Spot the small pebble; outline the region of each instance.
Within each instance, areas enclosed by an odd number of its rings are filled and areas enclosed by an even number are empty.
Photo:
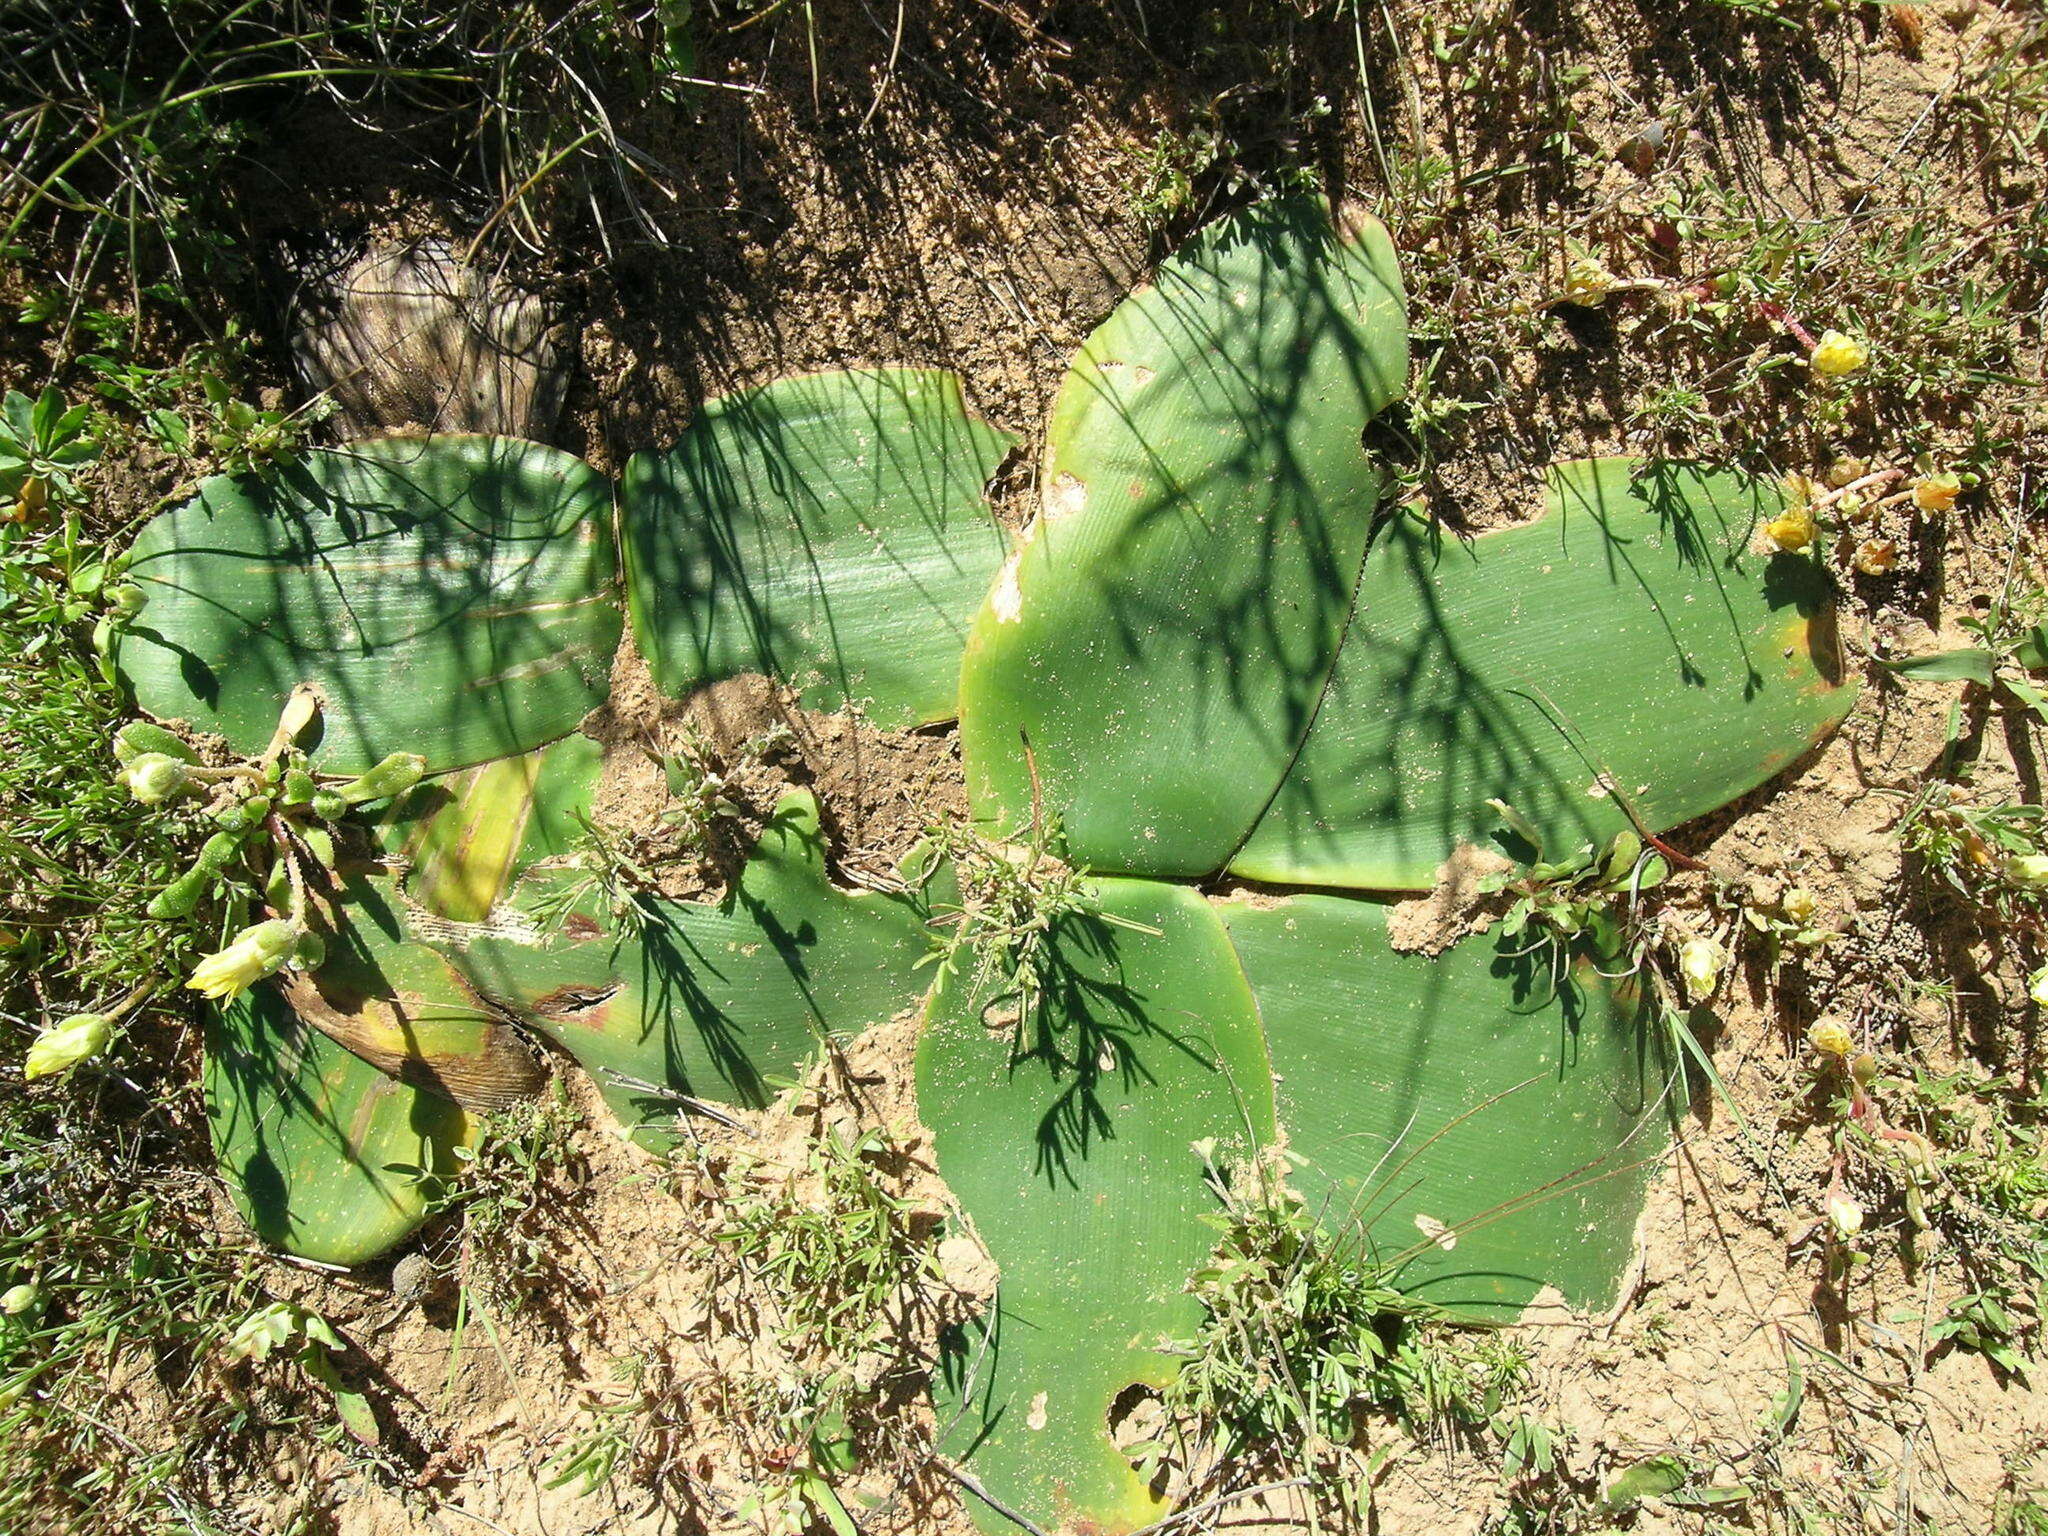
[[[402,1256],[393,1266],[390,1279],[392,1293],[398,1300],[409,1301],[417,1299],[427,1287],[432,1278],[432,1267],[421,1253],[415,1251]]]

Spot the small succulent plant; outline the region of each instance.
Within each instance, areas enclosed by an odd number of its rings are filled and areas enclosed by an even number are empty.
[[[295,691],[320,700],[302,771],[323,792],[399,753],[419,754],[426,777],[374,821],[375,858],[338,851],[313,905],[326,956],[225,1002],[209,1034],[208,1097],[222,1169],[260,1234],[305,1255],[347,1265],[389,1250],[419,1222],[478,1109],[533,1091],[538,1074],[516,1034],[543,1036],[590,1070],[619,1116],[658,1143],[682,1100],[755,1106],[823,1041],[922,1008],[916,1084],[942,1172],[1002,1273],[993,1315],[954,1339],[944,1375],[957,1456],[1033,1521],[1129,1530],[1158,1517],[1155,1497],[1109,1437],[1110,1404],[1175,1367],[1154,1341],[1193,1332],[1186,1282],[1211,1249],[1209,1158],[1257,1158],[1285,1137],[1295,1187],[1325,1221],[1364,1227],[1407,1290],[1471,1317],[1510,1318],[1545,1286],[1586,1307],[1612,1297],[1665,1134],[1670,1066],[1634,992],[1581,964],[1560,984],[1510,936],[1475,936],[1434,957],[1390,946],[1390,898],[1430,887],[1447,858],[1499,835],[1498,801],[1557,848],[1655,835],[1757,787],[1823,739],[1848,709],[1823,571],[1762,536],[1784,498],[1749,476],[1682,463],[1605,460],[1558,465],[1533,520],[1465,542],[1384,499],[1361,438],[1407,380],[1407,312],[1392,244],[1378,224],[1288,202],[1228,217],[1174,256],[1084,344],[1049,417],[1035,520],[1011,541],[981,495],[1011,443],[967,414],[950,375],[895,368],[802,376],[708,404],[671,451],[635,457],[617,494],[585,463],[527,442],[452,436],[311,452],[276,475],[215,480],[143,531],[125,568],[147,599],[119,637],[117,660],[145,711],[261,753]],[[958,718],[974,828],[912,855],[901,892],[839,890],[813,797],[788,794],[719,904],[633,896],[631,914],[562,882],[603,758],[576,727],[607,695],[624,603],[640,651],[667,697],[753,672],[893,729]],[[1059,893],[1034,920],[1030,891],[1041,877]]]

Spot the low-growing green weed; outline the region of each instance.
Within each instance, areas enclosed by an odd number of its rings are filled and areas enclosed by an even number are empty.
[[[585,1405],[590,1417],[587,1425],[549,1458],[542,1468],[543,1486],[551,1489],[574,1485],[584,1497],[610,1485],[623,1466],[631,1475],[644,1459],[654,1456],[681,1424],[681,1396],[664,1364],[654,1358],[637,1355],[612,1360],[609,1369],[615,1395],[592,1395]]]
[[[947,931],[943,946],[921,962],[934,965],[942,982],[965,977],[967,992],[981,998],[985,1013],[1014,1008],[1020,1038],[1035,1018],[1058,965],[1051,937],[1058,924],[1081,918],[1144,932],[1140,925],[1102,910],[1087,872],[1069,862],[1057,815],[1040,817],[1022,845],[991,840],[963,821],[940,822],[929,829],[921,869],[934,923]],[[935,878],[943,869],[951,890],[940,892]]]
[[[232,1429],[238,1411],[209,1380],[210,1352],[259,1297],[244,1261],[214,1241],[202,1189],[163,1171],[161,1126],[129,1122],[80,1097],[80,1086],[66,1083],[53,1094],[0,1095],[0,1530],[157,1528],[198,1497],[199,1457]]]
[[[1435,1309],[1396,1288],[1393,1262],[1375,1253],[1364,1233],[1328,1227],[1264,1167],[1234,1174],[1214,1162],[1214,1148],[1197,1147],[1222,1208],[1210,1219],[1223,1235],[1209,1264],[1192,1276],[1189,1287],[1206,1312],[1197,1336],[1171,1346],[1184,1362],[1163,1396],[1157,1430],[1126,1452],[1149,1479],[1176,1468],[1194,1484],[1181,1492],[1190,1500],[1228,1493],[1260,1475],[1305,1479],[1316,1494],[1362,1518],[1366,1486],[1387,1450],[1373,1445],[1367,1417],[1390,1414],[1416,1439],[1475,1436],[1491,1428],[1512,1429],[1513,1415],[1502,1417],[1528,1385],[1532,1357],[1526,1345],[1507,1333],[1453,1328]]]
[[[834,1480],[869,1465],[903,1467],[922,1453],[886,1405],[901,1376],[922,1374],[924,1365],[903,1355],[897,1341],[919,1287],[938,1276],[934,1227],[910,1202],[886,1188],[876,1165],[899,1155],[887,1134],[871,1128],[851,1133],[829,1128],[812,1140],[801,1166],[775,1166],[744,1151],[727,1154],[723,1168],[704,1147],[685,1148],[719,1193],[701,1233],[724,1260],[719,1302],[752,1325],[768,1320],[780,1360],[773,1370],[754,1370],[738,1386],[755,1437],[756,1488],[746,1501],[752,1517],[773,1529],[799,1531],[815,1516],[839,1531],[852,1529]]]
[[[1991,1292],[1976,1292],[1959,1297],[1949,1305],[1942,1317],[1929,1325],[1926,1336],[1933,1347],[1947,1345],[1981,1354],[2008,1374],[2024,1374],[2026,1363],[2017,1346],[2018,1326],[2004,1300]]]
[[[551,1253],[549,1184],[572,1169],[575,1157],[572,1135],[579,1120],[558,1080],[550,1092],[484,1117],[475,1145],[455,1148],[463,1168],[444,1199],[462,1210],[466,1279],[486,1302],[507,1312],[518,1311],[550,1269]]]
[[[1923,862],[1927,874],[1972,908],[2003,925],[2038,929],[2048,894],[2048,828],[2040,805],[1996,803],[1972,806],[1962,786],[1935,779],[1911,799],[1898,827],[1904,848]]]

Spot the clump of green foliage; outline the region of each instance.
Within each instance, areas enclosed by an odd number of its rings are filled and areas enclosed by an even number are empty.
[[[120,616],[128,600],[121,583],[109,578],[109,555],[88,524],[90,476],[101,447],[91,414],[48,390],[35,401],[11,391],[0,406],[0,501],[11,502],[0,522],[0,684],[8,701],[0,716],[0,986],[12,1025],[134,1006],[193,955],[198,940],[184,932],[167,932],[150,905],[180,875],[198,824],[191,805],[150,816],[113,777],[113,743],[128,710],[86,637]],[[105,764],[107,771],[81,772],[88,764]]]
[[[750,1322],[766,1319],[784,1364],[743,1384],[747,1418],[760,1438],[757,1486],[748,1499],[748,1514],[774,1532],[800,1532],[817,1518],[841,1532],[853,1528],[833,1484],[841,1477],[877,1465],[905,1467],[922,1454],[886,1407],[902,1376],[925,1368],[895,1352],[908,1299],[938,1275],[935,1223],[886,1185],[881,1166],[902,1154],[885,1132],[871,1127],[851,1134],[831,1127],[810,1140],[802,1164],[781,1167],[741,1150],[724,1160],[703,1147],[687,1147],[679,1154],[714,1180],[720,1199],[707,1215],[703,1233],[725,1262],[718,1304]]]
[[[155,1528],[196,1501],[197,1452],[232,1433],[238,1412],[209,1382],[210,1351],[259,1294],[244,1266],[214,1240],[201,1192],[164,1171],[173,1149],[161,1107],[124,1111],[118,1095],[95,1104],[68,1083],[54,1094],[0,1095],[0,1529],[27,1531],[90,1521],[99,1529]],[[179,1408],[174,1419],[139,1424],[108,1396],[107,1385],[133,1371],[151,1372]]]
[[[1965,789],[1948,780],[1935,780],[1913,797],[1899,825],[1905,850],[1921,859],[1929,875],[1968,905],[2003,925],[2038,930],[2048,893],[2048,834],[2041,805],[2001,803],[1971,805]]]
[[[488,1304],[509,1312],[519,1310],[549,1272],[553,1248],[550,1233],[550,1181],[572,1171],[576,1156],[572,1136],[578,1120],[559,1082],[551,1092],[485,1116],[475,1143],[454,1149],[463,1170],[444,1196],[447,1204],[462,1209],[466,1280]]]
[[[486,228],[541,249],[541,198],[559,191],[619,193],[643,236],[661,238],[636,203],[633,186],[660,169],[619,142],[604,102],[678,93],[694,67],[687,8],[680,0],[574,0],[565,7],[452,0],[350,11],[310,10],[289,0],[147,0],[114,9],[26,0],[0,16],[0,75],[10,107],[0,118],[0,242],[39,279],[35,312],[71,330],[97,284],[112,276],[126,285],[132,312],[145,301],[210,308],[211,295],[243,278],[248,238],[232,193],[239,173],[273,131],[280,102],[324,113],[342,130],[395,108],[431,129],[410,141],[409,151],[497,193],[498,207]]]
[[[1196,1336],[1173,1347],[1184,1363],[1165,1393],[1155,1432],[1128,1450],[1143,1474],[1157,1479],[1176,1467],[1198,1483],[1179,1492],[1188,1503],[1228,1495],[1266,1475],[1302,1478],[1318,1496],[1363,1519],[1366,1489],[1391,1447],[1374,1443],[1373,1418],[1392,1419],[1414,1438],[1500,1436],[1511,1461],[1537,1457],[1511,1407],[1529,1382],[1529,1346],[1509,1333],[1453,1327],[1436,1309],[1397,1288],[1395,1280],[1405,1254],[1378,1252],[1369,1233],[1350,1221],[1334,1231],[1287,1189],[1268,1166],[1234,1174],[1215,1161],[1215,1148],[1199,1146],[1221,1209],[1209,1219],[1223,1233],[1211,1261],[1188,1284],[1207,1314]]]
[[[1057,925],[1083,918],[1132,931],[1151,931],[1103,908],[1086,870],[1071,861],[1057,815],[1040,814],[1023,842],[992,839],[967,822],[949,819],[932,825],[916,862],[930,902],[932,922],[945,933],[943,945],[921,963],[934,965],[941,983],[965,973],[967,989],[985,998],[984,1009],[991,1016],[1014,1014],[1020,1036],[1029,1030],[1059,978],[1052,937]],[[938,890],[932,877],[947,870],[948,891]]]
[[[543,1486],[552,1489],[573,1485],[585,1497],[609,1485],[623,1467],[636,1476],[650,1460],[658,1465],[663,1449],[685,1421],[682,1396],[663,1361],[642,1354],[615,1358],[608,1367],[612,1382],[603,1395],[593,1393],[586,1405],[589,1423],[549,1458],[543,1470]]]
[[[934,921],[947,929],[946,944],[929,959],[943,978],[965,971],[970,989],[990,996],[989,1007],[1013,1006],[1022,1026],[1036,1016],[1049,984],[1051,930],[1062,920],[1101,914],[1086,872],[1068,862],[1057,817],[1044,819],[1021,847],[991,840],[963,821],[947,820],[930,828],[931,870],[950,869],[958,900],[934,899]]]

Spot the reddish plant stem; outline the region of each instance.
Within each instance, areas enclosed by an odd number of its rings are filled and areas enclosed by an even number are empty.
[[[1811,352],[1818,344],[1817,339],[1793,316],[1782,306],[1772,301],[1760,301],[1757,307],[1760,314],[1766,318],[1782,325]]]

